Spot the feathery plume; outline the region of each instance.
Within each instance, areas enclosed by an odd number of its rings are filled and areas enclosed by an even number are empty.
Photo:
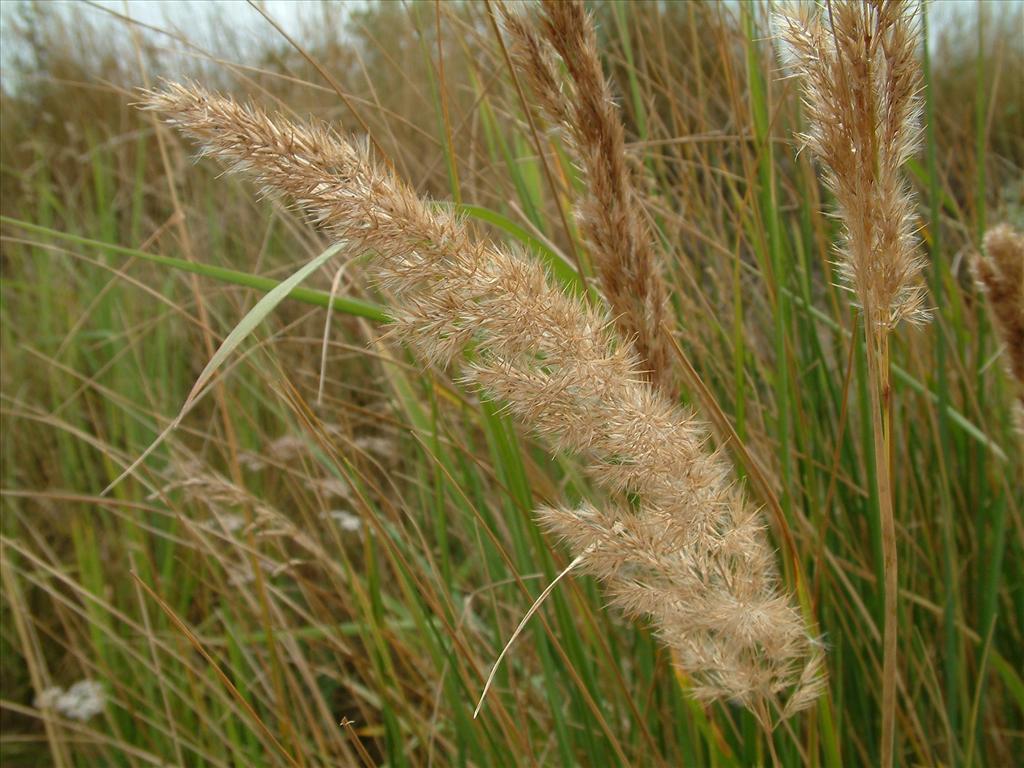
[[[898,665],[898,555],[891,462],[892,408],[888,333],[902,320],[925,320],[920,272],[923,266],[914,229],[913,199],[900,168],[919,146],[921,105],[918,93],[922,79],[916,56],[918,31],[914,4],[905,0],[831,0],[826,8],[804,4],[787,7],[772,16],[785,60],[801,77],[810,132],[802,138],[823,165],[823,178],[836,197],[843,226],[839,268],[862,307],[868,364],[878,513],[881,538],[884,608],[881,720],[881,766],[889,768],[894,764]]]
[[[921,74],[916,55],[918,31],[913,4],[904,0],[836,0],[827,4],[828,12],[805,2],[784,7],[772,17],[784,62],[801,75],[809,132],[801,138],[824,166],[824,180],[836,197],[845,234],[840,249],[840,271],[857,296],[869,327],[895,327],[900,320],[919,321],[928,317],[923,309],[924,294],[918,278],[924,264],[918,252],[912,195],[900,167],[919,149],[921,113]]]
[[[510,37],[510,54],[529,81],[548,120],[562,130],[568,148],[583,173],[586,192],[577,206],[576,217],[594,262],[602,289],[622,337],[632,341],[650,379],[671,397],[676,396],[669,344],[665,336],[668,294],[653,241],[626,159],[623,124],[601,65],[593,22],[580,1],[543,2],[540,23],[529,23],[521,16],[505,10],[503,23]],[[560,75],[557,58],[564,63],[570,80]]]
[[[170,84],[162,91],[145,93],[145,107],[158,111],[231,169],[247,171],[264,189],[292,196],[316,223],[358,251],[373,250],[377,279],[397,297],[397,317],[392,332],[433,363],[455,363],[469,341],[474,345],[473,359],[463,367],[463,380],[498,400],[555,447],[584,455],[593,479],[614,496],[630,491],[640,503],[539,511],[542,524],[566,541],[582,567],[603,581],[614,603],[633,617],[648,617],[696,682],[694,693],[704,699],[729,698],[762,713],[771,704],[784,717],[811,704],[822,688],[822,652],[793,603],[779,592],[775,564],[756,511],[730,476],[730,467],[719,453],[705,451],[706,429],[690,411],[682,410],[643,378],[640,360],[631,346],[619,344],[606,315],[551,286],[541,265],[506,247],[473,239],[461,219],[420,199],[405,183],[374,165],[365,149],[354,147],[323,126],[300,126],[195,87]]]
[[[995,324],[1005,344],[1004,354],[1008,369],[1016,382],[1017,392],[1017,418],[1024,434],[1024,235],[1007,224],[1002,224],[989,230],[984,237],[984,255],[977,255],[972,262],[974,275],[985,291]]]

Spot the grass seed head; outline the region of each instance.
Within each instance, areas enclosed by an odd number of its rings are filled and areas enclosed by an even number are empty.
[[[924,262],[919,252],[913,197],[900,168],[919,148],[921,133],[921,72],[916,53],[919,31],[915,4],[901,0],[835,0],[824,9],[804,3],[785,6],[774,15],[773,24],[783,60],[800,78],[809,130],[801,139],[821,163],[825,182],[835,195],[844,230],[839,249],[839,269],[864,311],[869,328],[894,328],[901,320],[922,321],[927,318],[920,275]]]
[[[374,250],[377,281],[395,295],[398,317],[391,331],[433,363],[452,364],[472,341],[474,360],[463,367],[463,381],[496,399],[554,447],[582,454],[595,481],[614,497],[632,492],[641,500],[634,510],[609,502],[608,508],[554,509],[539,512],[541,523],[567,541],[583,567],[604,582],[614,604],[630,615],[652,619],[657,632],[695,682],[694,693],[704,699],[731,699],[760,712],[768,701],[784,716],[812,703],[822,685],[821,650],[790,600],[779,593],[773,560],[758,519],[721,455],[705,450],[706,427],[644,379],[642,363],[632,345],[623,344],[606,314],[551,286],[540,264],[512,249],[471,238],[461,219],[420,199],[402,180],[376,167],[368,155],[321,126],[298,125],[198,88],[173,84],[146,95],[145,107],[158,111],[231,169],[245,171],[268,191],[290,196],[322,227],[357,250]]]

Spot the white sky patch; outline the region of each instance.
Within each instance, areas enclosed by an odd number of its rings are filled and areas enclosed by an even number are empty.
[[[51,0],[43,5],[44,10],[76,15],[108,34],[112,44],[131,42],[123,21],[118,15],[125,16],[178,37],[211,55],[246,64],[256,64],[267,43],[281,44],[281,36],[266,19],[245,0],[96,0],[90,4],[75,0]],[[307,42],[310,31],[314,31],[319,40],[335,36],[340,39],[345,35],[345,19],[351,11],[392,0],[259,0],[260,5],[286,33],[300,44]],[[983,7],[990,18],[989,28],[997,28],[1024,7],[1024,0],[1002,0],[995,2],[972,0],[929,0],[928,5],[930,37],[933,41],[946,30],[973,29],[973,19]],[[0,0],[0,71],[6,87],[13,84],[6,78],[17,74],[8,66],[24,49],[24,42],[18,39],[12,21],[29,0]],[[173,37],[139,27],[142,33],[160,47],[180,51],[184,45]],[[736,0],[722,0],[728,5],[735,5]]]
[[[76,0],[49,0],[41,10],[77,16],[100,29],[109,30],[112,42],[122,42],[129,39],[124,17],[136,21],[141,34],[163,47],[180,48],[177,37],[215,56],[256,59],[269,42],[282,43],[280,33],[246,0],[95,0],[89,4]],[[287,34],[302,45],[306,31],[315,28],[323,34],[325,19],[344,19],[351,10],[367,7],[367,0],[346,0],[339,2],[323,2],[319,0],[263,0],[258,4]],[[21,43],[13,29],[13,20],[29,0],[0,0],[0,67],[5,68],[19,52]],[[342,23],[335,32],[339,38],[345,34]],[[231,51],[225,51],[225,40],[231,41]]]

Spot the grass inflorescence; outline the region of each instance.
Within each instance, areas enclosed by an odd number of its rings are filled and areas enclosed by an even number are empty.
[[[946,24],[930,5],[830,2],[813,14],[752,4],[410,3],[318,8],[316,23],[290,42],[272,29],[256,48],[224,30],[214,56],[178,30],[150,31],[98,7],[67,15],[27,4],[4,23],[20,44],[5,70],[2,97],[2,530],[0,759],[15,765],[673,765],[1012,764],[1024,718],[1019,338],[1022,170],[1020,9],[980,6],[975,22]],[[158,116],[190,132],[211,163]],[[103,494],[152,445],[152,454]]]

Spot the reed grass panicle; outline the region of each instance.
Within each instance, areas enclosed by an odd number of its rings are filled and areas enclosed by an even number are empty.
[[[169,84],[163,90],[145,93],[144,107],[156,110],[232,170],[248,172],[264,190],[289,196],[320,226],[356,251],[375,251],[373,267],[380,285],[395,295],[393,335],[410,344],[427,360],[444,366],[456,362],[471,341],[475,353],[462,368],[463,381],[497,399],[554,448],[581,453],[594,480],[609,493],[608,505],[542,509],[538,514],[544,526],[568,542],[581,567],[602,580],[613,603],[632,616],[650,618],[661,640],[673,649],[694,682],[693,693],[703,699],[730,699],[750,707],[763,722],[776,714],[787,716],[810,705],[821,691],[823,651],[790,598],[780,591],[772,552],[765,539],[758,510],[749,503],[721,454],[706,450],[706,430],[693,413],[680,408],[643,377],[643,364],[632,346],[617,338],[607,314],[550,285],[542,265],[510,248],[472,238],[460,217],[420,199],[404,182],[374,164],[367,148],[353,146],[322,125],[300,125],[192,86]]]
[[[504,25],[510,39],[510,52],[517,66],[525,74],[546,117],[564,136],[569,152],[581,170],[585,189],[576,208],[576,218],[594,263],[601,288],[611,308],[620,335],[634,344],[647,376],[671,397],[677,395],[672,366],[671,346],[663,330],[669,325],[668,292],[661,270],[661,260],[627,161],[623,123],[601,64],[594,23],[579,0],[542,3],[536,19],[505,10]],[[556,62],[561,60],[569,77],[563,77]]]
[[[913,198],[901,167],[919,148],[921,137],[921,72],[916,53],[919,35],[914,4],[905,0],[837,0],[827,5],[828,12],[806,3],[783,5],[773,18],[783,60],[801,77],[808,130],[800,138],[821,163],[824,180],[835,196],[844,230],[839,250],[839,269],[863,309],[867,326],[893,328],[902,320],[921,321],[927,318],[920,276],[924,263],[918,249]]]
[[[973,273],[986,294],[995,325],[1004,343],[1004,357],[1009,371],[1014,380],[1016,388],[1016,414],[1020,431],[1024,435],[1024,235],[1007,224],[1002,224],[989,230],[984,237],[984,255],[977,255],[972,262]]]

